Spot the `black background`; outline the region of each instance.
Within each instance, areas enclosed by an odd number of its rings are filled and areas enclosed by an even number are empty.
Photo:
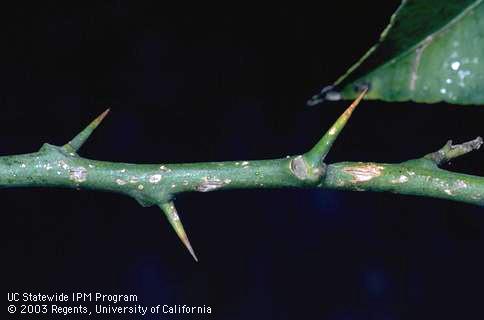
[[[144,305],[168,304],[211,305],[213,314],[191,318],[203,319],[476,319],[483,315],[484,261],[484,211],[480,207],[440,200],[388,194],[340,192],[323,190],[251,190],[181,195],[175,201],[200,262],[195,264],[157,208],[141,208],[134,200],[119,195],[87,191],[43,189],[3,189],[0,195],[6,247],[2,261],[5,290],[50,293],[75,291],[137,294]],[[328,102],[316,107],[306,107],[305,101],[325,85],[330,84],[376,41],[399,1],[389,1],[376,4],[330,2],[316,7],[278,4],[270,8],[240,4],[199,8],[189,4],[177,11],[150,2],[98,2],[89,7],[43,3],[35,7],[24,4],[5,10],[9,17],[2,43],[4,54],[1,73],[0,155],[33,152],[45,142],[62,145],[108,106],[113,111],[82,150],[81,155],[102,160],[143,163],[164,163],[273,158],[306,151],[341,113],[348,102]],[[364,101],[327,158],[327,162],[348,161],[397,162],[417,157],[439,148],[450,138],[460,142],[483,134],[484,108],[443,104],[387,103]],[[483,151],[457,159],[447,169],[483,176]],[[184,319],[189,317],[177,314],[166,319]]]

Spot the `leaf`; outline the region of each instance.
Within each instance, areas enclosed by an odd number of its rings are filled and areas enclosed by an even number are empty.
[[[401,101],[412,100],[416,102],[433,103],[443,101],[455,104],[484,104],[484,0],[404,0],[392,17],[390,23],[381,35],[379,42],[373,47],[335,83],[342,99],[354,99],[362,87],[370,87],[366,99],[379,99],[387,101]],[[325,92],[327,98],[335,98],[335,91]]]

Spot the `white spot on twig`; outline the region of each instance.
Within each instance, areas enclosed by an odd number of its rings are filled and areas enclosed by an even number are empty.
[[[124,180],[120,179],[116,179],[116,183],[119,185],[125,185],[127,182]]]
[[[401,175],[399,178],[391,181],[393,183],[404,183],[408,181],[408,177],[404,176],[406,175]]]
[[[69,169],[69,165],[62,160],[60,160],[58,164],[58,165],[64,169],[64,170],[68,170]]]
[[[69,172],[69,179],[74,181],[78,183],[82,183],[82,182],[86,181],[87,177],[87,170],[83,167],[79,167],[75,168],[72,168]]]
[[[157,183],[161,180],[162,176],[159,174],[155,174],[149,177],[149,182],[152,183]]]
[[[145,187],[141,184],[139,184],[137,188],[140,190],[143,190],[144,188]]]
[[[461,180],[457,180],[454,184],[455,189],[460,189],[467,188],[467,184],[463,181]]]

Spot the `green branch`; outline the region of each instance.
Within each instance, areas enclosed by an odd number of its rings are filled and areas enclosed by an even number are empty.
[[[483,145],[483,140],[480,136],[475,139],[458,145],[453,145],[451,139],[439,150],[433,153],[426,155],[425,158],[433,161],[437,165],[445,164],[446,163],[453,159],[466,154],[472,151],[477,150]]]
[[[395,164],[345,162],[326,165],[323,161],[335,140],[347,122],[354,109],[363,96],[364,91],[310,151],[301,155],[271,160],[219,162],[179,164],[132,164],[98,161],[80,157],[77,152],[106,115],[107,111],[97,118],[85,129],[67,144],[61,147],[46,144],[36,153],[0,157],[0,188],[21,187],[58,187],[78,189],[89,189],[124,194],[135,199],[143,206],[157,205],[162,209],[176,233],[196,260],[196,256],[189,241],[173,202],[176,195],[181,193],[250,188],[316,188],[361,191],[389,192],[446,199],[484,206],[484,177],[474,176],[451,172],[438,168],[441,164],[471,151],[479,149],[483,142],[481,138],[459,145],[446,144],[442,149],[418,159]]]

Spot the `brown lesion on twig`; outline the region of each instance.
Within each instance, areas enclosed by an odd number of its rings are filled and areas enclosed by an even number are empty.
[[[202,183],[197,186],[196,190],[200,192],[207,192],[216,190],[224,186],[224,185],[228,183],[217,178],[214,178],[204,177]]]
[[[352,183],[357,183],[370,181],[374,178],[379,177],[384,169],[384,167],[373,163],[363,163],[360,165],[355,165],[343,168],[342,170],[346,173],[351,175],[353,178]]]
[[[453,159],[479,149],[483,145],[483,141],[482,137],[478,137],[475,139],[461,144],[453,145],[451,139],[439,150],[435,152],[428,154],[423,158],[431,160],[438,166],[448,162]]]

